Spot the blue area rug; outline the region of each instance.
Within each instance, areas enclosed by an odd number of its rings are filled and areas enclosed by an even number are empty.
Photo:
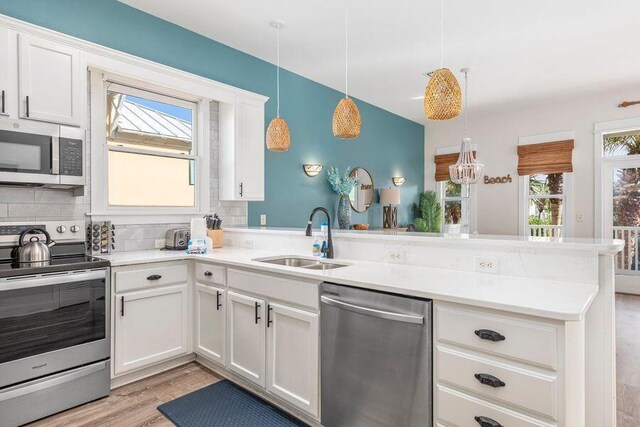
[[[157,408],[161,413],[178,427],[210,427],[214,426],[237,427],[298,427],[307,425],[284,412],[262,399],[227,380],[223,380],[216,383],[161,405]]]

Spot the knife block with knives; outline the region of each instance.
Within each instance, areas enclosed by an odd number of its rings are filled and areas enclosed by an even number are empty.
[[[213,215],[209,215],[205,216],[207,227],[207,235],[212,241],[213,248],[219,248],[223,247],[224,236],[221,227],[222,219],[219,218],[218,214]]]

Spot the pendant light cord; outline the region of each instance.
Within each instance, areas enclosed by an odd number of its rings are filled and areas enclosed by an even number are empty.
[[[280,115],[280,29],[276,29],[277,37],[277,116],[279,119]]]
[[[468,109],[469,111],[468,103],[468,70],[465,70],[464,75],[465,73],[465,99],[464,103],[465,115],[465,138],[469,137],[468,136],[468,116],[469,114]]]
[[[348,0],[345,0],[345,97],[348,98],[348,42]]]
[[[444,68],[444,0],[441,0],[441,34],[440,53],[440,57],[441,61],[440,64],[440,68]]]

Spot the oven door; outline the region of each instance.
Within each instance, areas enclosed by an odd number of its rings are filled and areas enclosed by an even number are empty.
[[[110,350],[109,339],[109,304],[110,286],[108,268],[93,271],[53,273],[21,278],[0,279],[0,388],[38,377],[58,372],[108,358]]]
[[[27,133],[0,129],[0,181],[6,182],[48,184],[54,184],[59,182],[58,171],[59,137],[45,134]]]

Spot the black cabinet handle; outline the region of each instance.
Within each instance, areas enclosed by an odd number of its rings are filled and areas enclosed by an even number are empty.
[[[261,305],[257,302],[255,302],[255,324],[258,324],[258,322],[261,318],[258,313],[259,313],[259,308]]]
[[[162,278],[162,276],[157,274],[155,274],[147,277],[147,280],[152,281],[158,280]]]
[[[481,373],[479,373],[474,375],[477,380],[482,384],[490,386],[494,388],[504,387],[506,384],[502,381],[496,377],[489,374]]]
[[[271,313],[273,309],[270,305],[268,305],[267,316],[267,327],[269,327],[272,322],[273,324],[273,321],[271,319]]]
[[[214,274],[210,271],[205,271],[204,274],[205,277],[210,277]]]
[[[30,109],[29,96],[26,96],[26,117],[29,117],[30,115]]]
[[[216,291],[216,302],[217,308],[215,309],[219,310],[222,305],[220,302],[220,296],[223,294],[219,291]]]
[[[496,342],[502,341],[506,339],[505,336],[504,336],[497,332],[487,329],[481,329],[479,330],[475,330],[475,334],[481,339]]]
[[[482,427],[503,427],[501,424],[494,420],[488,417],[480,416],[476,416],[475,419],[478,424]]]
[[[1,97],[2,109],[2,113],[5,113],[5,90],[2,90]]]
[[[242,198],[243,194],[243,183],[240,183],[240,195]]]
[[[125,307],[124,300],[124,296],[121,296],[121,317],[124,317],[125,313]]]

